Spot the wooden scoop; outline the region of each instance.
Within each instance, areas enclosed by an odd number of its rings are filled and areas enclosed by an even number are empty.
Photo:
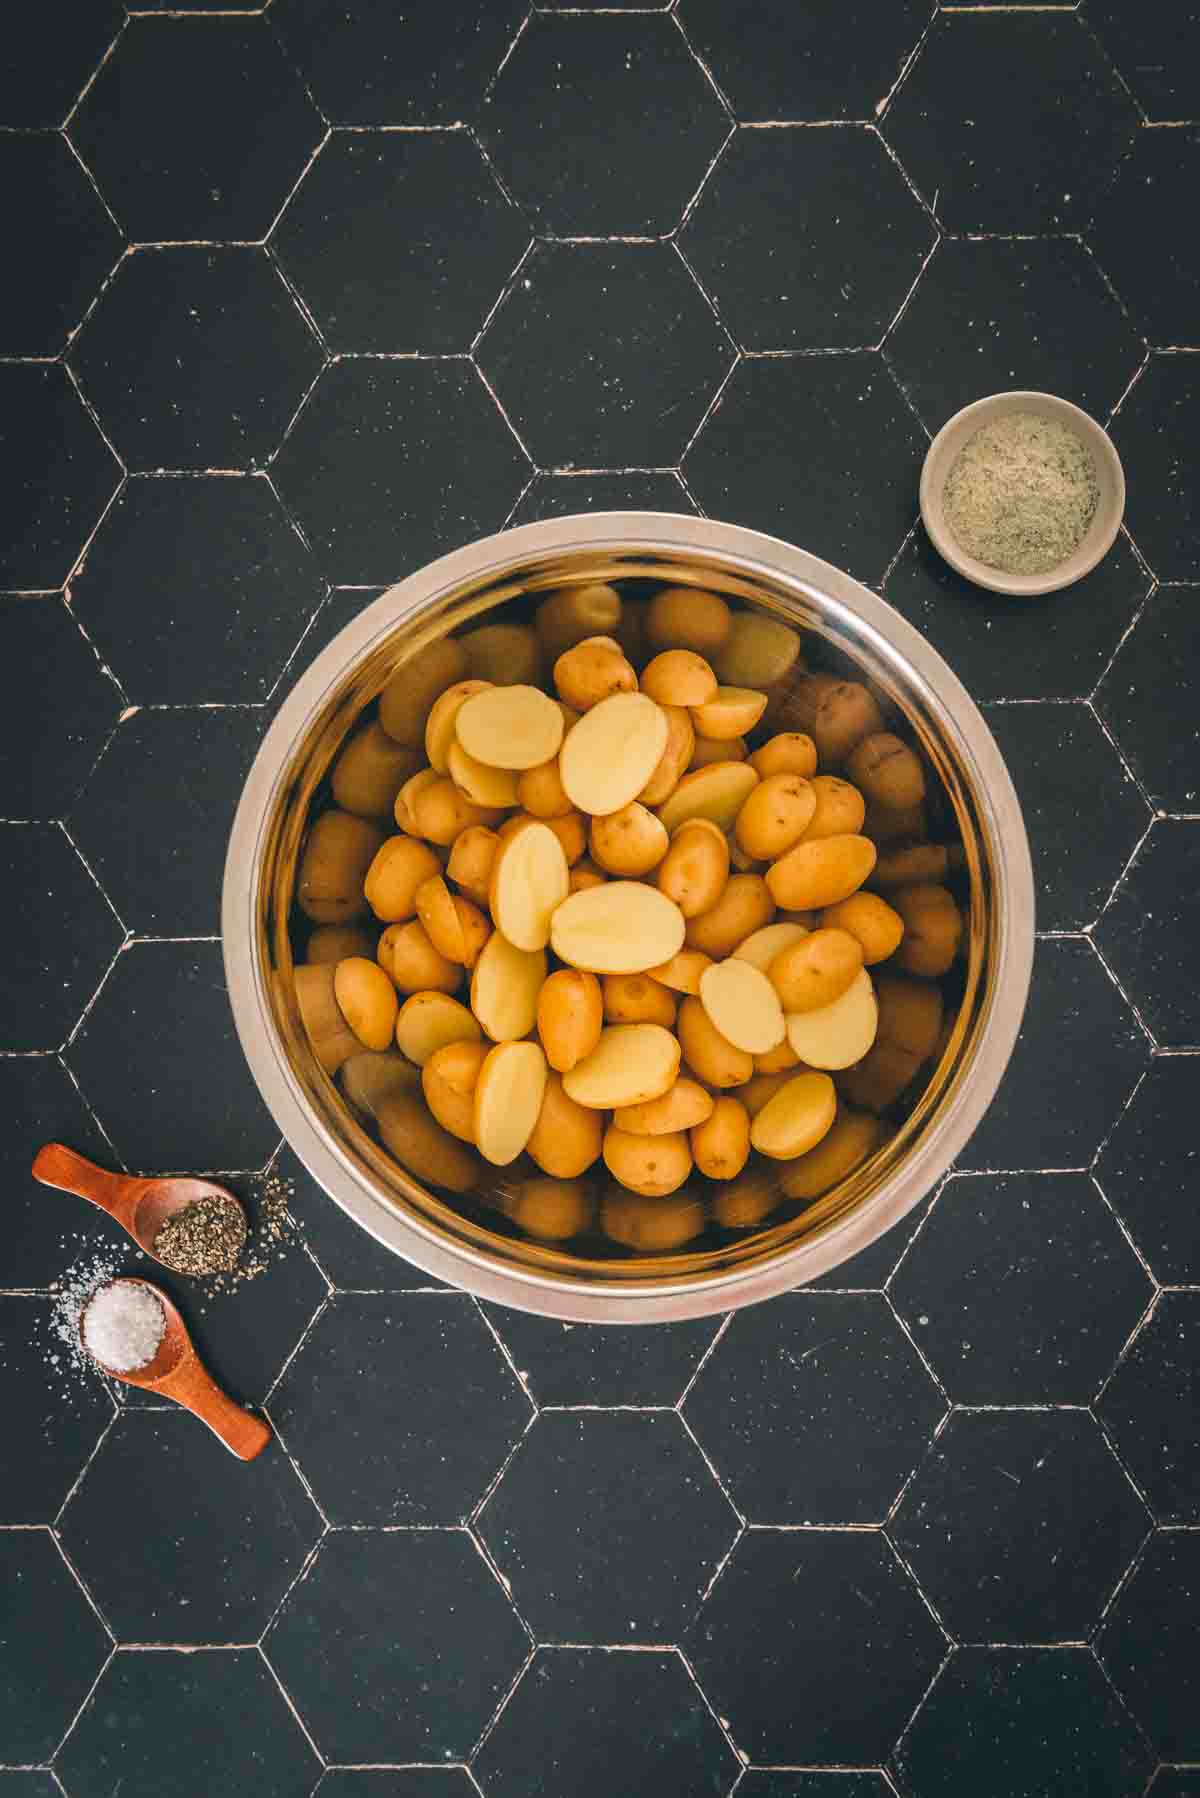
[[[125,1276],[109,1284],[142,1286],[162,1305],[165,1321],[164,1333],[152,1360],[138,1369],[115,1370],[92,1355],[83,1332],[87,1306],[80,1315],[79,1330],[82,1347],[110,1377],[169,1398],[202,1419],[232,1453],[246,1462],[260,1453],[271,1439],[271,1427],[262,1419],[237,1405],[216,1383],[200,1361],[182,1317],[175,1305],[160,1288],[135,1276]]]
[[[61,1143],[48,1143],[40,1149],[32,1165],[32,1175],[42,1183],[84,1197],[114,1218],[146,1254],[159,1261],[152,1245],[164,1221],[197,1200],[218,1196],[241,1206],[236,1197],[214,1183],[193,1177],[144,1178],[119,1175],[102,1169]]]

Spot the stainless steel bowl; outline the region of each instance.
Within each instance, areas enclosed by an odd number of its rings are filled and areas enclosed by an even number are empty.
[[[425,1272],[498,1302],[550,1316],[587,1322],[651,1322],[717,1313],[799,1286],[852,1257],[887,1230],[931,1189],[983,1116],[1004,1071],[1020,1026],[1033,959],[1034,907],[1031,865],[1020,809],[998,748],[963,686],[921,635],[882,600],[838,570],[785,542],[723,523],[659,514],[609,513],[528,525],[473,544],[442,558],[387,591],[339,634],[297,683],[267,734],[245,786],[230,839],[223,893],[223,952],[237,1029],[254,1078],[284,1135],[318,1183],[364,1229]],[[292,995],[289,920],[297,859],[312,801],[348,731],[389,678],[424,644],[495,607],[520,604],[522,595],[572,583],[641,579],[715,590],[824,638],[830,657],[855,666],[898,711],[942,783],[964,851],[970,889],[966,960],[957,1021],[929,1083],[895,1136],[831,1192],[783,1221],[684,1251],[613,1258],[522,1238],[479,1206],[455,1206],[409,1177],[357,1121],[309,1050]]]

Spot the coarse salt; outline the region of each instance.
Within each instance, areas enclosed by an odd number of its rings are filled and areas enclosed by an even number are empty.
[[[102,1366],[121,1373],[144,1367],[153,1359],[165,1331],[165,1314],[157,1297],[144,1287],[127,1281],[117,1280],[102,1288],[87,1305],[83,1319],[83,1337],[88,1350]]]

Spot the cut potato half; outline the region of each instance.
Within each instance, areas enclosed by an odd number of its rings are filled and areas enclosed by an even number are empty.
[[[569,897],[569,872],[567,859],[558,836],[546,823],[534,820],[501,841],[492,870],[490,897],[492,916],[498,930],[518,949],[532,951],[542,950],[550,940],[551,922],[557,908]]]
[[[471,981],[471,1007],[485,1033],[495,1042],[518,1040],[528,1035],[535,1023],[538,995],[546,975],[546,958],[541,950],[529,952],[514,946],[498,929],[490,937],[476,965]]]
[[[613,880],[572,894],[557,907],[550,924],[550,944],[557,957],[571,966],[602,974],[641,973],[670,961],[684,945],[685,923],[678,906],[655,888],[638,882]]]
[[[650,1024],[606,1026],[592,1053],[562,1076],[566,1094],[578,1103],[598,1110],[643,1104],[666,1093],[677,1078],[680,1062],[680,1044],[666,1028]]]
[[[780,922],[767,925],[755,931],[733,951],[733,958],[745,961],[765,974],[772,960],[783,950],[792,946],[808,934],[807,927],[793,922]]]
[[[715,1101],[712,1094],[695,1080],[682,1075],[660,1098],[640,1104],[616,1108],[612,1123],[619,1129],[630,1134],[655,1135],[688,1130],[702,1123],[712,1115]]]
[[[786,1030],[783,1010],[776,992],[767,976],[747,961],[732,958],[713,964],[700,979],[700,1000],[710,1020],[719,1032],[736,1047],[754,1055],[763,1054],[779,1046],[785,1039]]]
[[[617,812],[635,800],[654,774],[666,748],[669,722],[661,707],[645,695],[637,692],[617,692],[593,705],[565,737],[559,758],[560,776],[567,795],[578,810],[597,817]]]
[[[658,809],[658,815],[669,833],[673,834],[684,822],[696,818],[708,818],[725,833],[732,829],[737,815],[750,792],[758,784],[759,774],[748,763],[737,761],[722,761],[709,764],[683,776],[671,794]]]
[[[524,1150],[536,1126],[545,1093],[547,1069],[544,1053],[537,1042],[513,1042],[498,1043],[488,1054],[479,1071],[474,1094],[474,1131],[476,1145],[482,1155],[495,1165],[508,1165]]]
[[[451,742],[447,755],[447,770],[451,779],[468,800],[477,805],[489,808],[507,808],[518,804],[517,777],[513,770],[493,767],[479,761],[469,755],[456,738]]]
[[[470,697],[458,710],[455,729],[459,743],[474,759],[492,767],[522,771],[540,765],[557,754],[563,739],[563,714],[554,700],[537,688],[525,685],[486,688]]]
[[[805,1072],[791,1077],[758,1113],[751,1126],[751,1144],[757,1151],[774,1159],[789,1160],[811,1151],[830,1130],[836,1117],[837,1097],[833,1082],[826,1073]]]
[[[818,1009],[787,1015],[788,1039],[797,1056],[810,1068],[837,1070],[849,1067],[866,1055],[875,1040],[878,1021],[878,1008],[870,976],[863,967],[843,994],[832,1003]]]
[[[450,746],[455,740],[456,718],[464,703],[475,694],[490,689],[492,683],[478,679],[468,679],[457,682],[440,695],[430,711],[425,730],[425,747],[428,764],[440,774],[448,773],[448,757]]]
[[[481,1034],[478,1023],[468,1007],[446,994],[436,991],[412,994],[400,1008],[395,1027],[396,1044],[408,1059],[422,1069],[438,1049],[459,1041],[478,1041]]]
[[[744,737],[758,722],[766,708],[767,696],[763,693],[744,687],[720,686],[706,703],[689,707],[698,738],[722,741]]]

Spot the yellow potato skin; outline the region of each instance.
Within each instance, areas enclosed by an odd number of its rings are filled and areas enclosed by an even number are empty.
[[[736,839],[744,852],[754,860],[765,861],[776,859],[797,843],[804,835],[815,813],[817,801],[811,782],[798,774],[783,772],[768,775],[751,791],[738,814],[735,824]]]
[[[928,977],[937,977],[948,971],[956,956],[963,933],[963,920],[953,897],[945,887],[930,882],[896,890],[892,901],[904,924],[904,936],[897,953],[897,964],[907,972]]]
[[[838,928],[821,928],[786,948],[773,959],[767,972],[786,1013],[804,1012],[831,1004],[845,992],[863,965],[862,950],[857,938]]]
[[[689,995],[682,1001],[677,1018],[677,1034],[684,1062],[702,1083],[722,1089],[740,1086],[751,1078],[754,1070],[752,1056],[729,1042],[712,1024],[699,998]]]
[[[850,897],[868,878],[875,864],[876,848],[866,837],[846,834],[800,843],[771,865],[764,880],[775,904],[787,910],[800,911],[826,908]]]
[[[726,1095],[717,1099],[709,1117],[690,1130],[690,1144],[695,1165],[705,1177],[721,1180],[735,1179],[742,1171],[750,1154],[751,1117],[744,1104],[736,1096]]]
[[[674,1028],[677,1006],[668,988],[644,974],[604,975],[603,980],[603,1008],[605,1021],[616,1024],[651,1023],[670,1029]]]
[[[653,1135],[634,1135],[610,1125],[604,1134],[603,1151],[605,1163],[613,1177],[629,1190],[646,1196],[663,1197],[677,1190],[686,1180],[692,1169],[692,1157],[687,1135],[682,1132]]]
[[[566,1094],[561,1074],[551,1070],[548,1076],[537,1121],[525,1149],[543,1173],[562,1179],[573,1179],[582,1174],[601,1157],[604,1129],[604,1113],[578,1104]]]
[[[904,933],[904,922],[898,912],[878,895],[860,890],[847,899],[823,911],[820,920],[822,926],[847,931],[860,943],[864,965],[871,966],[888,959],[899,946]]]
[[[828,1133],[815,1147],[786,1165],[780,1172],[780,1184],[785,1194],[793,1200],[814,1200],[830,1190],[865,1161],[885,1140],[886,1132],[878,1117],[841,1107]]]
[[[297,880],[297,902],[309,921],[318,924],[339,924],[354,921],[368,909],[363,889],[366,874],[385,837],[375,822],[337,809],[322,814],[311,827],[301,860]]]
[[[790,731],[777,734],[747,758],[764,781],[772,775],[788,773],[810,780],[816,775],[818,764],[816,745],[807,733]]]
[[[657,870],[656,883],[661,891],[676,903],[687,920],[710,910],[719,900],[729,878],[730,852],[724,834],[706,820],[694,820],[679,826]]]
[[[775,911],[775,904],[766,881],[758,874],[742,873],[730,877],[718,902],[708,910],[688,920],[685,941],[688,947],[699,949],[713,959],[721,959],[731,954],[749,935],[772,921]]]
[[[605,1018],[601,984],[593,973],[566,968],[554,971],[542,984],[537,999],[537,1030],[550,1068],[560,1073],[568,1071],[589,1054],[599,1040]]]

